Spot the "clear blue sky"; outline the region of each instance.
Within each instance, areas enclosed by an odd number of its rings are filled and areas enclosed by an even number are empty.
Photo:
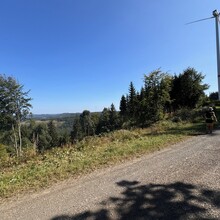
[[[81,112],[86,109],[92,111],[100,111],[114,103],[117,109],[122,95],[128,92],[129,82],[133,82],[137,90],[141,88],[143,81],[143,75],[159,68],[163,71],[172,74],[179,74],[188,67],[192,67],[206,75],[204,82],[209,84],[210,88],[208,92],[217,91],[217,80],[215,25],[214,19],[186,26],[185,23],[195,20],[212,16],[212,11],[220,8],[220,0],[89,0],[0,0],[0,73],[13,76],[23,85],[25,90],[31,90],[29,94],[32,99],[33,113],[48,113]]]

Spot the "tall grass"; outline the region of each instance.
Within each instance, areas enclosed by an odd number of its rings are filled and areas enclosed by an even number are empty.
[[[99,168],[119,163],[125,160],[140,156],[147,153],[159,150],[174,143],[178,142],[188,137],[193,134],[197,134],[199,129],[201,129],[201,124],[179,123],[174,123],[170,121],[163,121],[165,122],[160,122],[147,129],[135,129],[131,131],[125,130],[121,130],[95,137],[88,137],[74,145],[62,148],[55,148],[40,155],[28,154],[20,161],[15,159],[11,159],[6,162],[0,164],[1,168],[0,177],[0,198],[5,198],[24,191],[37,190],[43,187],[49,186],[55,182],[86,173]]]

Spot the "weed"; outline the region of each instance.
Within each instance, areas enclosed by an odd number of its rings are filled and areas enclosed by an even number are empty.
[[[178,123],[174,123],[171,121],[161,121],[146,129],[121,130],[94,137],[88,137],[82,141],[75,144],[76,145],[60,148],[55,148],[41,155],[37,155],[33,152],[28,152],[26,159],[22,161],[15,160],[17,158],[12,158],[5,163],[1,164],[0,183],[0,198],[5,198],[24,191],[35,190],[50,186],[55,182],[81,174],[86,173],[104,166],[107,166],[151,152],[156,151],[184,139],[190,135],[197,133],[202,129],[202,124]]]

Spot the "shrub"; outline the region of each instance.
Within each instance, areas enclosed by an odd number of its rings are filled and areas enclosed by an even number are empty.
[[[172,122],[173,122],[177,123],[182,121],[180,117],[179,116],[175,116],[172,118]]]
[[[202,116],[202,115],[201,111],[197,110],[193,109],[195,110],[184,108],[182,109],[180,109],[176,111],[171,119],[173,122],[177,122],[186,121],[192,122],[196,121],[197,118]]]
[[[7,152],[6,146],[2,144],[0,144],[0,164],[1,164],[8,160],[8,156],[9,156]]]

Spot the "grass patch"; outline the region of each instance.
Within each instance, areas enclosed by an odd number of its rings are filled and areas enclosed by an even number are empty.
[[[170,121],[163,121],[165,122],[160,122],[147,129],[136,129],[131,131],[125,130],[121,130],[95,137],[88,137],[75,145],[63,148],[55,148],[43,154],[30,157],[22,161],[17,161],[16,159],[12,159],[6,163],[1,163],[0,182],[0,198],[6,198],[22,192],[34,191],[51,185],[55,182],[86,173],[99,168],[121,162],[125,160],[140,156],[147,153],[159,150],[165,147],[178,142],[192,135],[199,134],[203,130],[204,132],[204,124],[200,123],[193,124],[189,123],[174,123]]]

